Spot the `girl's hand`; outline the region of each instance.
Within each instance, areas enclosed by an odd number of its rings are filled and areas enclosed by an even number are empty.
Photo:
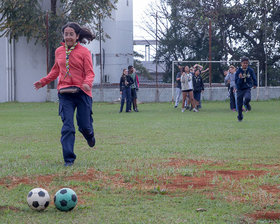
[[[86,91],[90,91],[90,88],[88,84],[82,84],[82,88]]]
[[[40,87],[41,89],[43,85],[42,84],[40,81],[38,81],[33,84],[33,85],[36,90],[40,89]]]

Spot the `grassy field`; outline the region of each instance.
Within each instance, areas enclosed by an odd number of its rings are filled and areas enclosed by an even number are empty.
[[[60,140],[61,119],[58,115],[58,103],[4,103],[0,105],[0,223],[272,223],[280,223],[280,128],[280,101],[270,101],[266,102],[252,102],[252,111],[244,114],[243,122],[237,122],[237,113],[229,111],[229,102],[203,102],[203,109],[198,113],[184,112],[168,103],[139,105],[140,113],[118,113],[119,104],[93,103],[94,126],[97,143],[95,149],[89,148],[80,133],[76,131],[75,151],[77,158],[73,167],[64,168]],[[27,206],[26,197],[29,191],[36,187],[41,187],[47,190],[52,198],[57,190],[63,187],[73,188],[78,196],[78,206],[72,211],[67,213],[56,210],[53,201],[44,212],[35,212]]]

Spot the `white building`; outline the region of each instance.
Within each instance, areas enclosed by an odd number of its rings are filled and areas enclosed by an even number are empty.
[[[0,102],[18,101],[19,102],[42,102],[47,100],[47,86],[37,91],[33,87],[33,83],[46,75],[47,71],[46,62],[46,49],[39,44],[35,45],[33,40],[27,43],[26,38],[22,37],[17,42],[13,41],[10,43],[8,38],[0,38],[0,47],[1,51],[0,58]],[[133,63],[133,0],[120,0],[117,4],[117,9],[112,14],[112,19],[107,19],[101,23],[104,30],[111,38],[101,42],[101,51],[100,48],[100,43],[97,39],[85,46],[92,52],[95,77],[94,85],[100,83],[102,73],[102,82],[118,83],[123,69]],[[48,8],[48,2],[43,7]]]

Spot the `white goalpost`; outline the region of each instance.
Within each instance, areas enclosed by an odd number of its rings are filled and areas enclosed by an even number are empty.
[[[193,66],[194,64],[213,63],[220,63],[227,64],[228,66],[233,63],[240,63],[240,61],[172,61],[172,102],[174,102],[174,88],[175,66],[176,65],[180,63],[181,64],[188,64],[188,63],[192,65]],[[259,60],[249,60],[250,64],[252,63],[256,63],[257,71],[257,85],[258,83],[257,90],[257,95],[256,99],[258,100],[259,96],[259,80],[260,82],[259,73]]]

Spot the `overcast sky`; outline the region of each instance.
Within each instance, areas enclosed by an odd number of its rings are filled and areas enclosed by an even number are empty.
[[[148,40],[152,38],[147,33],[147,32],[143,30],[140,26],[141,25],[143,25],[143,21],[145,18],[145,13],[148,9],[149,11],[149,5],[152,3],[158,2],[160,0],[133,0],[133,20],[134,25],[133,30],[134,40],[139,40],[144,39]],[[145,46],[143,45],[137,45],[139,46],[134,46],[134,50],[143,55],[145,55]],[[153,56],[155,53],[154,49],[152,46],[150,49],[151,56]]]
[[[151,2],[155,2],[159,0],[133,0],[133,11],[134,29],[134,39],[146,39],[148,35],[147,33],[146,35],[144,30],[139,27],[139,24],[143,24],[142,21],[144,18],[142,17],[145,17],[145,10],[146,12],[149,8],[149,4],[151,4]]]

